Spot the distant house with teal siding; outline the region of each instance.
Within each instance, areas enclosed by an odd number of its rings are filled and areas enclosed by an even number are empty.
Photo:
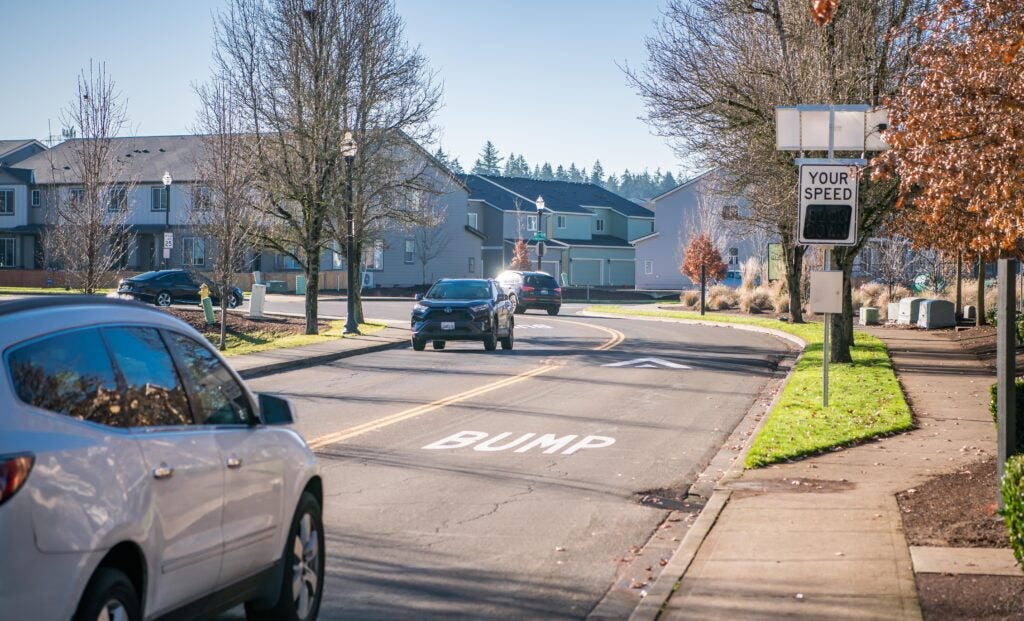
[[[542,261],[542,270],[554,275],[565,285],[592,285],[622,287],[633,287],[635,283],[635,250],[630,242],[654,232],[654,213],[644,207],[593,184],[469,174],[464,180],[470,192],[470,212],[476,214],[479,229],[483,234],[483,275],[493,277],[509,267],[517,238],[527,240],[535,264],[537,243],[533,239],[539,229],[546,237],[546,252]],[[542,214],[537,213],[537,200],[542,196],[545,208]]]

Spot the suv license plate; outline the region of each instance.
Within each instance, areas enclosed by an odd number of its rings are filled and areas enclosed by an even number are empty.
[[[549,293],[547,289],[543,289],[539,292],[543,295],[547,295]]]
[[[441,326],[442,330],[454,330],[455,326],[455,322],[441,322]]]

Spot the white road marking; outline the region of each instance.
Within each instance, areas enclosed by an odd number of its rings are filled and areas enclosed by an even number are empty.
[[[552,326],[544,324],[517,324],[516,327],[518,329],[552,329]]]
[[[646,368],[660,368],[683,369],[691,369],[692,367],[657,358],[642,358],[631,360],[601,365],[607,367],[623,367]]]
[[[489,439],[474,446],[472,450],[484,452],[497,452],[514,449],[515,453],[525,453],[535,448],[542,449],[544,454],[551,454],[561,451],[563,455],[571,455],[583,449],[602,448],[610,446],[616,442],[613,437],[589,435],[573,443],[579,436],[575,434],[560,436],[553,434],[545,434],[535,438],[538,434],[531,432],[523,434],[515,439],[496,446],[496,443],[504,441],[511,436],[513,432],[505,432],[495,435]],[[461,431],[422,447],[422,450],[451,450],[469,447],[489,436],[489,432]]]

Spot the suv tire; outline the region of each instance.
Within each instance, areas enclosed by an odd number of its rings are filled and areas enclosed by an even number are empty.
[[[413,337],[412,340],[412,346],[415,351],[424,351],[426,344],[426,340],[420,339]]]
[[[558,315],[558,314],[560,310],[560,306],[555,306],[547,309],[547,313],[552,316]]]
[[[514,314],[524,314],[527,310],[526,306],[522,304],[517,300],[517,302],[514,308]]]
[[[440,340],[435,340],[431,343],[434,350],[444,350],[446,345],[446,341]]]
[[[74,621],[95,621],[100,618],[123,619],[130,621],[141,621],[142,617],[138,596],[129,578],[122,571],[108,567],[100,567],[89,581],[74,617]]]
[[[324,534],[321,509],[314,496],[308,492],[302,492],[282,554],[284,566],[283,577],[277,604],[265,610],[258,610],[247,603],[245,609],[247,621],[305,621],[317,618],[323,591],[325,557],[324,550]],[[297,587],[300,593],[296,599],[293,595]]]
[[[483,341],[484,347],[486,351],[494,351],[497,346],[497,339],[494,332],[484,335]]]
[[[514,325],[510,317],[508,335],[500,339],[502,350],[512,350],[514,343]]]

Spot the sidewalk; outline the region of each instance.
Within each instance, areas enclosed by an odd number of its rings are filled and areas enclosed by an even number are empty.
[[[389,325],[383,330],[367,335],[339,338],[328,342],[305,346],[274,349],[252,354],[229,357],[228,362],[245,379],[326,363],[352,356],[407,346],[410,342],[408,329]]]
[[[988,408],[988,388],[995,378],[973,355],[964,353],[957,343],[940,334],[911,330],[872,328],[866,330],[885,341],[919,427],[911,432],[792,463],[747,472],[721,481],[702,515],[681,544],[678,552],[631,619],[654,619],[664,604],[660,619],[921,619],[914,576],[895,493],[919,485],[936,474],[950,472],[995,451],[995,436]],[[670,588],[683,575],[677,591]]]

